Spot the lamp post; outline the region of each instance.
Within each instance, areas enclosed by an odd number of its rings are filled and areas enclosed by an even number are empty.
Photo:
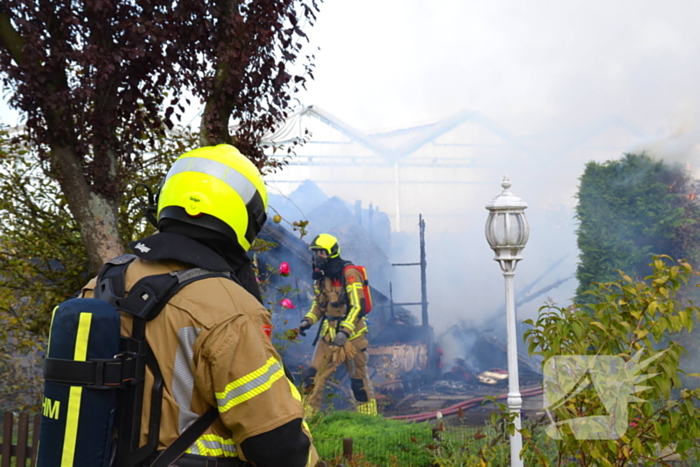
[[[523,462],[519,455],[522,448],[522,436],[518,431],[521,427],[520,411],[522,406],[522,400],[519,387],[516,319],[513,280],[517,264],[522,258],[521,253],[527,242],[529,235],[529,227],[524,211],[527,207],[527,203],[510,193],[511,184],[506,174],[502,183],[503,192],[486,205],[489,214],[486,224],[485,232],[487,241],[495,253],[494,260],[498,262],[502,270],[505,282],[508,374],[509,388],[507,403],[510,412],[515,414],[515,432],[511,437],[511,467],[523,467]]]

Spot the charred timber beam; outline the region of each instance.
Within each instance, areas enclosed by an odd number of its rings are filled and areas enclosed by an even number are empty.
[[[426,266],[427,268],[425,245],[425,221],[422,217],[422,214],[419,214],[420,247],[420,258],[421,280],[421,290],[422,312],[422,324],[425,329],[429,329],[427,292]]]
[[[572,274],[567,277],[556,281],[531,294],[524,297],[520,298],[516,301],[516,305],[519,306],[533,300],[539,296],[557,287],[563,283],[575,277],[576,275]]]

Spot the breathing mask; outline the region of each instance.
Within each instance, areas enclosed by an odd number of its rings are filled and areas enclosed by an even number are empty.
[[[312,249],[312,255],[313,253],[312,262],[313,268],[312,279],[315,280],[321,279],[324,275],[324,272],[328,264],[328,254],[325,250],[321,249]]]

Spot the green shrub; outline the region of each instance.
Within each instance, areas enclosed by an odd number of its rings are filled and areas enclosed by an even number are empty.
[[[529,353],[543,357],[545,372],[545,394],[552,405],[547,409],[552,421],[548,434],[556,438],[558,458],[548,459],[543,456],[539,465],[554,466],[646,466],[669,465],[665,462],[674,454],[682,460],[700,461],[700,452],[694,449],[700,439],[700,389],[685,389],[681,380],[680,357],[686,350],[676,341],[680,334],[692,331],[699,309],[695,305],[677,300],[677,295],[697,272],[686,261],[675,261],[665,256],[656,256],[651,264],[652,274],[641,282],[620,271],[618,281],[600,284],[586,294],[591,298],[587,305],[566,308],[544,307],[536,321],[525,320],[532,328],[525,333]],[[624,365],[601,367],[595,371],[581,363],[588,357],[619,359]],[[552,357],[560,357],[553,361],[555,378],[546,378]],[[598,376],[598,386],[588,383],[592,373]],[[523,432],[526,450],[531,437]]]

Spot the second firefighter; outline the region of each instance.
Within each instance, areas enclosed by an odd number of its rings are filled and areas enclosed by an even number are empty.
[[[356,405],[357,412],[370,415],[377,415],[377,407],[367,369],[368,355],[367,324],[364,317],[366,309],[366,299],[362,288],[363,276],[353,267],[351,262],[343,260],[340,256],[340,247],[336,238],[328,234],[320,234],[312,242],[310,248],[313,254],[314,300],[311,309],[301,321],[299,328],[302,333],[320,321],[320,327],[315,351],[310,368],[304,378],[305,385],[311,392],[308,402],[307,413],[311,415],[320,409],[326,381],[336,370],[340,364],[344,364],[351,379],[351,386]]]

